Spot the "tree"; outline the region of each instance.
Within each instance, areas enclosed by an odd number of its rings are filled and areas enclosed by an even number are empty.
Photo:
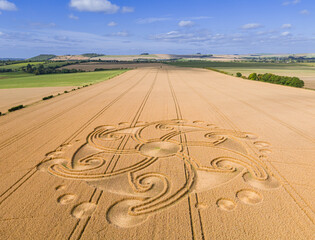
[[[32,65],[30,64],[28,64],[26,68],[26,72],[28,73],[32,73],[33,71]]]
[[[257,80],[257,74],[255,73],[253,73],[249,75],[248,79],[253,80]]]
[[[38,70],[39,74],[43,74],[45,69],[43,65],[41,63],[38,68]]]

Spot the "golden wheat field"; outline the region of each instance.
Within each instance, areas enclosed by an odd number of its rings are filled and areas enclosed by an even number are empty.
[[[204,69],[178,68],[164,65],[131,70],[113,79],[84,88],[0,117],[0,239],[236,239],[314,239],[315,182],[314,170],[315,142],[315,91],[241,79]]]

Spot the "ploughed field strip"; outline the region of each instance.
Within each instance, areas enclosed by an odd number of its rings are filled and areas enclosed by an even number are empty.
[[[314,232],[314,202],[315,108],[315,92],[306,90],[245,80],[202,69],[177,68],[169,66],[134,69],[111,80],[33,106],[0,118],[0,237],[6,239],[237,239],[311,239]]]

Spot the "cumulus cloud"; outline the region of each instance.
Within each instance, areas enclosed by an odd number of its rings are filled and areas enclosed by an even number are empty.
[[[300,11],[300,14],[304,15],[308,15],[310,12],[308,10],[304,9],[305,10]]]
[[[288,29],[292,28],[292,24],[284,24],[283,23],[282,28],[287,29]]]
[[[181,27],[190,27],[194,25],[194,22],[192,21],[185,21],[183,20],[181,21],[177,24]]]
[[[71,0],[70,3],[70,7],[71,7],[79,11],[96,12],[103,12],[109,14],[115,13],[119,10],[119,6],[116,5],[111,3],[109,0]]]
[[[17,10],[17,8],[15,4],[6,0],[0,0],[0,10],[9,11],[13,11]]]
[[[281,36],[287,36],[291,34],[290,32],[286,31],[287,32],[283,32],[282,31]]]
[[[113,27],[117,25],[117,23],[113,21],[112,21],[107,24],[109,27]]]
[[[244,25],[243,24],[242,29],[248,30],[251,29],[255,29],[263,27],[261,26],[263,25],[256,23],[249,23]]]
[[[79,17],[76,16],[72,14],[71,15],[70,13],[69,18],[75,20],[79,20]]]
[[[122,11],[121,9],[122,13],[129,13],[134,12],[134,8],[133,7],[129,7],[126,6],[122,7]]]

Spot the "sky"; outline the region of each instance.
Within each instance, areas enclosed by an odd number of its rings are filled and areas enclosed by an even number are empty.
[[[62,55],[66,54],[99,53],[108,55],[117,54],[163,53],[168,54],[192,54],[196,53],[209,54],[290,53],[315,53],[315,0],[309,0],[167,0],[0,0],[0,58],[9,57],[30,57],[40,54],[51,54]]]

